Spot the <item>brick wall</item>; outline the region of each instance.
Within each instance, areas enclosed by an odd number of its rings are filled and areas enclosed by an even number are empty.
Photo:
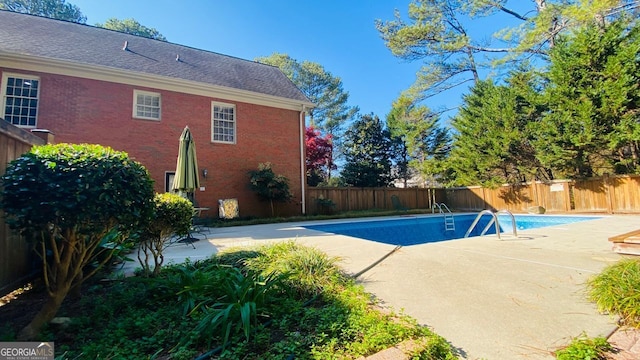
[[[287,176],[295,197],[292,203],[280,206],[280,215],[300,214],[301,206],[299,112],[271,107],[208,97],[73,77],[0,68],[9,72],[39,75],[41,85],[37,127],[47,129],[55,134],[56,142],[85,143],[98,143],[126,152],[146,167],[156,182],[155,190],[163,193],[165,185],[165,172],[175,170],[179,137],[185,125],[189,125],[194,137],[200,170],[207,168],[208,178],[199,177],[204,191],[196,191],[195,197],[199,206],[212,208],[202,216],[217,216],[217,200],[221,198],[238,198],[241,216],[270,216],[268,204],[260,202],[248,188],[248,172],[256,168],[259,162],[272,162],[275,172]],[[211,143],[211,101],[236,104],[236,116],[237,144]],[[161,93],[162,117],[160,121],[134,119],[132,115],[134,89]]]

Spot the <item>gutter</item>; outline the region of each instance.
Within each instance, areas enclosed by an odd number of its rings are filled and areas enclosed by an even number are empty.
[[[304,117],[306,106],[303,104],[300,113],[300,154],[301,176],[301,209],[302,215],[306,215],[306,193],[305,189],[306,181],[306,173],[305,169],[306,165],[305,146],[305,115]]]

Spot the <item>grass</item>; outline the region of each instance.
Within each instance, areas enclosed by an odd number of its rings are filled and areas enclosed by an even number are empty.
[[[383,310],[369,294],[336,266],[336,260],[315,249],[301,246],[293,242],[284,242],[272,245],[226,251],[207,260],[168,266],[155,278],[134,277],[108,282],[96,282],[88,288],[80,302],[62,310],[59,316],[70,316],[74,320],[67,328],[58,330],[49,329],[43,336],[56,342],[56,354],[63,359],[126,359],[133,358],[192,359],[197,358],[236,359],[352,359],[370,355],[408,339],[415,339],[421,346],[410,355],[417,359],[456,359],[456,355],[445,340],[406,315]]]

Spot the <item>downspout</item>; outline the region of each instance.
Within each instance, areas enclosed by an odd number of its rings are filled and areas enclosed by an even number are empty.
[[[302,199],[301,204],[301,210],[303,215],[306,215],[306,193],[305,189],[306,181],[306,173],[305,169],[306,165],[305,156],[305,107],[303,104],[300,113],[300,154],[301,176],[301,195]]]

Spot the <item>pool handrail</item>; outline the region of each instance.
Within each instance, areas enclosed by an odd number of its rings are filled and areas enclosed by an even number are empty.
[[[491,226],[495,224],[496,234],[499,240],[501,239],[500,230],[500,226],[498,216],[498,214],[506,214],[510,215],[512,219],[513,229],[513,235],[517,238],[517,228],[515,218],[513,214],[508,210],[504,209],[496,212],[489,210],[484,210],[479,213],[476,218],[467,231],[464,237],[467,238],[470,234],[473,229],[477,224],[482,216],[485,214],[491,214],[492,218],[482,231],[480,236],[484,236]]]
[[[444,202],[440,203],[434,203],[431,208],[433,214],[436,207],[439,209],[439,213],[444,215],[444,219],[445,231],[455,231],[455,220],[452,213],[448,207]],[[447,211],[445,212],[444,210],[443,212],[443,208]]]
[[[450,210],[444,202],[442,203],[434,203],[431,208],[432,209],[432,213],[434,213],[435,208],[437,208],[439,209],[439,213],[445,213],[443,210],[443,206],[449,214],[450,213],[452,212]]]
[[[474,227],[476,226],[480,219],[484,214],[488,214],[491,215],[495,224],[497,237],[500,239],[500,234],[499,221],[497,221],[497,218],[494,212],[490,210],[483,210],[478,214],[473,222],[465,234],[464,238],[470,237],[469,236]]]
[[[514,237],[517,237],[517,227],[515,217],[509,210],[503,209],[496,212],[496,219],[498,215],[502,213],[503,214],[508,215],[511,217],[512,223],[512,228]]]

